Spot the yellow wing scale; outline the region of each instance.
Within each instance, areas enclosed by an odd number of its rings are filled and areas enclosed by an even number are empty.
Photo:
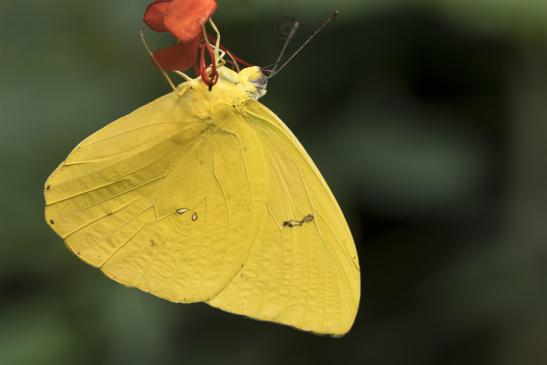
[[[174,302],[204,302],[227,311],[259,319],[281,323],[312,332],[339,335],[346,333],[354,321],[360,297],[360,276],[357,256],[350,232],[338,205],[315,166],[295,137],[274,114],[232,83],[221,80],[210,93],[200,82],[183,84],[184,96],[167,95],[108,125],[80,143],[48,179],[45,190],[46,221],[64,239],[69,249],[86,262],[101,269],[106,275],[127,286],[134,287]]]

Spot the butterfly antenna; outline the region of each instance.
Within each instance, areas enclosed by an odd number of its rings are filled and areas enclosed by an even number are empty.
[[[276,75],[292,61],[311,41],[325,28],[339,15],[339,11],[337,10],[332,13],[330,17],[326,19],[320,27],[300,46],[282,65],[271,73],[267,78],[271,78]],[[287,41],[284,48],[285,50],[288,43]]]
[[[280,63],[286,51],[289,44],[294,37],[297,31],[300,26],[300,22],[298,20],[294,20],[292,24],[290,32],[285,40],[284,44],[275,63],[274,62],[273,68],[270,73],[270,76],[273,76],[276,72],[276,70]]]

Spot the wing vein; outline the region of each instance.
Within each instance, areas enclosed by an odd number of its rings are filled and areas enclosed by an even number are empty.
[[[101,268],[109,262],[121,249],[137,235],[149,222],[148,222],[144,224],[123,243],[101,264],[97,267]],[[142,214],[152,207],[148,207],[137,214],[137,215],[120,227],[114,232],[112,234],[118,231],[125,226],[131,222],[136,219]],[[92,245],[95,246],[96,244]]]
[[[98,221],[108,216],[123,210],[124,209],[130,206],[138,200],[140,199],[138,198],[137,198],[132,201],[120,207],[119,207],[114,210],[110,212],[105,213],[101,216],[97,217],[83,225],[65,235],[60,236],[65,240],[74,234],[89,226]]]

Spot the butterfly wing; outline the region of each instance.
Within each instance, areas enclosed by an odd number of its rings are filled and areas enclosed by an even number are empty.
[[[259,103],[249,99],[237,113],[230,105],[218,103],[211,114],[200,109],[197,99],[189,91],[183,98],[167,95],[108,125],[79,144],[49,178],[45,186],[46,220],[74,253],[118,282],[176,302],[206,301],[213,306],[258,319],[271,321],[318,333],[341,335],[349,330],[355,318],[360,294],[359,264],[349,229],[335,199],[315,166],[295,137],[275,115]]]
[[[211,123],[211,115],[203,114],[190,90],[182,98],[169,94],[108,125],[80,143],[48,179],[45,186],[46,218],[48,223],[65,241],[70,250],[86,262],[100,269],[109,277],[127,286],[135,287],[171,301],[180,302],[205,301],[220,292],[240,269],[250,250],[262,212],[260,184],[262,180],[261,151],[255,148],[257,142],[248,129],[239,130],[236,123],[229,123],[221,131]],[[229,112],[221,118],[231,118]]]
[[[265,167],[266,193],[265,213],[260,221],[258,234],[245,265],[222,292],[209,301],[210,305],[231,312],[262,320],[273,321],[316,333],[342,335],[349,331],[354,321],[360,298],[360,270],[355,246],[345,219],[333,195],[313,162],[295,137],[278,117],[257,101],[249,100],[241,107],[241,114],[252,130],[262,148]]]

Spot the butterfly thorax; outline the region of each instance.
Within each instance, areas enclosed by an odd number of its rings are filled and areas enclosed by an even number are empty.
[[[175,98],[174,101],[183,114],[189,113],[203,122],[198,124],[197,128],[223,127],[225,125],[234,122],[234,119],[226,115],[234,112],[239,113],[242,105],[251,100],[257,100],[261,97],[266,94],[267,78],[262,72],[259,67],[251,67],[243,69],[239,73],[225,67],[218,68],[219,76],[219,80],[211,89],[198,78],[192,80],[182,84],[177,88],[181,97],[173,93],[171,97]],[[180,121],[186,118],[179,118]]]
[[[223,66],[218,69],[219,79],[217,83],[211,88],[201,81],[201,78],[197,78],[191,81],[183,83],[180,87],[181,89],[190,88],[196,94],[196,98],[215,103],[221,102],[233,104],[243,99],[252,99],[257,100],[266,94],[267,79],[259,67],[249,67],[237,72]]]

